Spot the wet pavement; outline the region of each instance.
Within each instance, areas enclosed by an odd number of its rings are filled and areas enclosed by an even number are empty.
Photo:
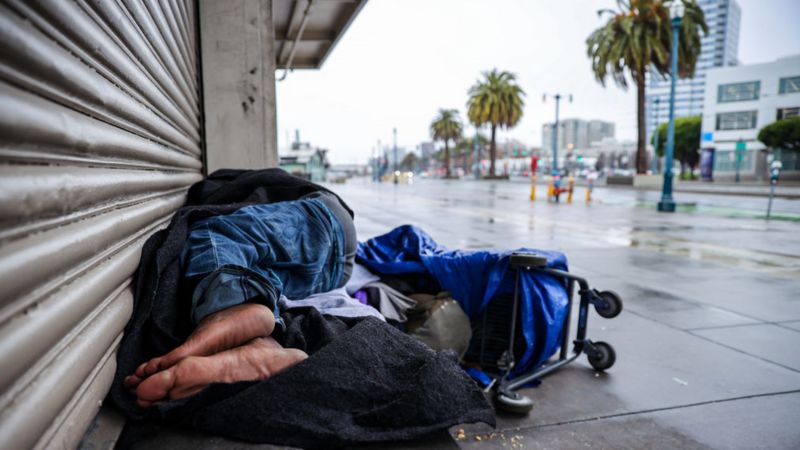
[[[366,239],[404,223],[419,225],[445,246],[464,249],[529,247],[560,250],[567,254],[571,271],[587,277],[592,287],[617,291],[625,301],[625,312],[611,321],[592,314],[589,323],[589,339],[609,342],[616,348],[617,364],[605,374],[596,373],[583,357],[546,379],[538,388],[523,390],[536,404],[527,418],[500,414],[498,430],[479,425],[457,426],[450,431],[458,447],[470,448],[799,448],[800,444],[800,350],[800,221],[758,219],[758,208],[767,205],[759,198],[676,193],[677,202],[695,206],[671,215],[656,212],[657,192],[597,188],[591,205],[585,203],[583,190],[579,188],[571,204],[545,202],[541,186],[537,202],[529,202],[529,186],[520,183],[422,180],[410,185],[375,184],[358,178],[343,185],[330,186],[355,209],[359,239]],[[800,200],[778,199],[772,209],[788,216],[800,213]]]
[[[618,362],[605,373],[596,373],[583,357],[545,379],[539,387],[522,391],[536,402],[528,417],[499,414],[495,431],[484,425],[462,425],[427,441],[402,445],[386,444],[375,448],[652,448],[800,448],[800,297],[800,222],[790,217],[800,214],[800,200],[779,199],[773,207],[789,219],[766,221],[757,214],[764,199],[679,193],[675,200],[696,205],[670,215],[655,211],[656,192],[596,188],[593,203],[586,205],[581,188],[570,205],[546,203],[541,186],[537,202],[529,202],[529,186],[522,183],[455,180],[421,180],[411,185],[375,184],[363,178],[329,186],[354,209],[359,239],[364,240],[406,223],[418,225],[447,247],[469,249],[529,247],[564,251],[573,272],[586,277],[594,288],[615,290],[624,298],[625,310],[612,321],[590,314],[588,338],[613,344]],[[145,448],[277,448],[269,446],[252,446],[216,437],[161,430],[143,444]]]

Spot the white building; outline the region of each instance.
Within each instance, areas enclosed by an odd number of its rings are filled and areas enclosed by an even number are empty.
[[[767,150],[764,144],[757,140],[758,133],[763,127],[783,118],[797,116],[800,110],[800,54],[768,63],[718,68],[707,71],[707,85],[702,123],[701,148],[714,150],[714,179],[730,179],[735,176],[737,142],[742,141],[745,147],[740,164],[740,172],[743,179],[764,180],[767,176]],[[785,160],[784,174],[790,176],[798,174],[786,173],[798,171],[796,153],[778,152],[777,157]]]
[[[677,80],[676,87],[675,116],[682,117],[702,114],[706,91],[706,72],[712,68],[738,65],[738,45],[741,10],[735,0],[699,0],[698,4],[704,12],[706,22],[709,28],[709,33],[701,37],[701,52],[698,59],[694,76],[690,78]],[[670,85],[669,77],[664,78],[654,73],[649,73],[646,94],[646,127],[648,140],[657,124],[667,122],[668,116]]]

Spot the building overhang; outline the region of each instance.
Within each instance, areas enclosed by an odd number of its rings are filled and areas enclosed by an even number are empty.
[[[352,22],[368,0],[273,0],[273,21],[275,33],[276,68],[281,69],[316,69],[320,68]]]

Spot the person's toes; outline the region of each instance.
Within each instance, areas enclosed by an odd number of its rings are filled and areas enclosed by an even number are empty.
[[[136,370],[134,374],[140,379],[146,378],[152,375],[162,369],[160,363],[161,357],[150,359],[150,360],[146,362],[141,364]]]
[[[138,376],[134,375],[130,375],[126,377],[125,377],[123,381],[123,386],[127,389],[135,389],[141,381],[141,380]]]
[[[186,342],[172,351],[160,358],[159,365],[159,370],[164,370],[174,366],[176,364],[185,358],[191,356],[206,356],[203,352],[198,349],[193,348],[190,344],[190,342]]]
[[[136,389],[137,401],[138,405],[149,404],[167,398],[169,392],[174,386],[176,379],[173,369],[169,369],[157,373],[147,378],[140,383]]]

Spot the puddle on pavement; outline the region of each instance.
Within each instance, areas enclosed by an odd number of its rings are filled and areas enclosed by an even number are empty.
[[[676,209],[677,212],[693,214],[704,214],[720,216],[728,218],[742,218],[766,220],[766,211],[743,210],[730,207],[701,205],[694,203],[678,203]],[[770,214],[770,220],[774,220],[796,222],[800,222],[800,215],[789,213],[775,212]],[[638,201],[635,207],[649,209],[654,209],[657,207],[652,202]]]
[[[800,278],[800,258],[774,254],[766,255],[761,252],[717,246],[710,244],[648,237],[630,239],[630,247],[640,248],[666,254],[683,257],[694,260],[714,263],[747,270],[767,273],[771,275],[795,277]]]

